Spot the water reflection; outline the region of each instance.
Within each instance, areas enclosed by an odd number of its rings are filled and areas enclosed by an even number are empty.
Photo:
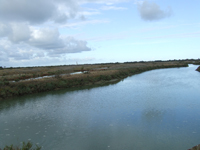
[[[109,82],[102,85],[94,85],[82,87],[76,88],[65,89],[56,91],[45,92],[33,94],[32,95],[28,95],[12,98],[8,98],[5,100],[1,100],[0,103],[0,112],[4,110],[13,109],[19,105],[23,106],[24,105],[27,103],[31,103],[31,101],[36,103],[37,101],[41,101],[41,99],[47,99],[52,97],[50,96],[59,96],[58,98],[63,96],[67,93],[66,92],[70,93],[71,92],[75,92],[83,90],[84,91],[90,90],[96,88],[104,87],[105,86],[114,85],[120,81],[116,81],[116,82],[109,83]]]
[[[162,122],[162,121],[164,117],[164,112],[162,111],[152,109],[150,110],[144,110],[142,115],[142,119],[147,122],[149,123],[154,122]]]

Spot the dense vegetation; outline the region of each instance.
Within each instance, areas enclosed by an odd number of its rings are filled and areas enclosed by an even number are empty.
[[[90,86],[95,84],[102,85],[106,84],[110,82],[115,82],[125,78],[128,76],[140,73],[146,71],[154,69],[165,68],[180,67],[184,67],[189,66],[185,63],[162,63],[159,62],[155,63],[148,64],[142,63],[140,63],[140,67],[137,63],[137,65],[128,63],[124,64],[110,65],[111,66],[106,65],[106,68],[110,68],[105,70],[98,69],[100,70],[94,70],[94,69],[86,72],[86,73],[75,75],[66,75],[62,76],[61,73],[65,72],[60,71],[59,73],[57,70],[55,75],[54,73],[54,77],[34,80],[28,80],[18,81],[22,78],[15,80],[15,82],[9,80],[13,78],[9,76],[2,76],[0,80],[0,99],[4,99],[8,97],[17,96],[28,94],[37,93],[45,91],[58,90],[58,89],[69,88],[75,87]],[[84,71],[84,67],[82,66],[81,68],[83,72]]]
[[[28,143],[23,142],[23,144],[21,148],[19,147],[14,147],[13,145],[9,146],[6,146],[2,149],[0,147],[0,150],[42,150],[40,149],[42,148],[36,145],[36,148],[32,149],[33,144],[30,142],[26,142]]]

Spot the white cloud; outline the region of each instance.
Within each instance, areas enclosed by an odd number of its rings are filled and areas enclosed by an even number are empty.
[[[24,43],[20,43],[14,44],[10,41],[8,41],[4,39],[5,40],[1,40],[0,43],[1,54],[3,54],[4,58],[6,58],[8,60],[27,60],[32,59],[39,56],[42,57],[44,56],[44,52],[42,52],[42,51],[38,49],[34,49],[28,45]],[[3,61],[1,58],[0,61]]]
[[[63,47],[63,43],[61,39],[59,37],[59,33],[57,29],[44,29],[46,28],[38,30],[33,30],[31,40],[30,38],[29,44],[35,47],[43,49],[50,49]]]
[[[10,32],[11,34],[11,29],[10,25],[4,23],[0,23],[0,37],[6,37]]]
[[[170,7],[168,7],[166,11],[162,10],[161,9],[159,5],[158,5],[154,2],[149,2],[146,0],[142,2],[141,1],[137,1],[138,8],[140,15],[143,20],[149,21],[158,20],[168,17],[172,14],[172,11]]]
[[[39,24],[43,23],[47,21],[52,21],[58,23],[63,23],[67,21],[67,20],[71,18],[75,18],[80,10],[80,7],[78,1],[74,0],[36,0],[32,1],[22,0],[0,0],[0,20],[6,21],[17,22],[27,22],[31,24]]]
[[[65,41],[66,45],[66,50],[70,53],[75,53],[83,51],[89,51],[92,49],[87,47],[87,42],[82,40],[77,40],[72,37],[68,37],[68,39],[67,37]]]
[[[93,24],[107,23],[111,21],[108,20],[85,20],[87,21],[83,21],[74,23],[69,23],[63,26],[66,27],[75,28],[82,25]]]
[[[1,62],[6,61],[8,61],[9,60],[6,52],[4,48],[5,47],[0,44],[0,62],[3,61]]]
[[[29,27],[25,25],[18,26],[15,24],[11,26],[11,32],[9,32],[8,36],[7,34],[8,38],[4,38],[0,40],[1,57],[0,61],[7,60],[31,60],[36,58],[55,57],[60,57],[67,54],[72,53],[79,53],[83,51],[89,51],[92,49],[87,46],[87,42],[83,40],[79,40],[72,37],[61,37],[60,34],[57,29],[43,28],[35,29],[31,28],[27,28]],[[25,30],[21,30],[17,27],[23,27],[24,29]]]
[[[61,35],[59,31],[59,27],[76,27],[80,25],[90,24],[105,23],[110,21],[103,19],[88,19],[86,16],[101,14],[101,10],[115,10],[126,9],[122,7],[118,7],[114,6],[114,4],[127,1],[128,0],[36,0],[32,1],[26,0],[0,0],[0,62],[8,61],[13,62],[21,60],[21,62],[25,62],[32,61],[40,59],[55,58],[60,58],[65,56],[70,53],[79,53],[85,51],[91,51],[91,48],[88,46],[87,41],[76,38],[66,35]],[[94,3],[96,4],[107,5],[101,9],[87,8],[83,7],[88,3]],[[69,19],[74,19],[73,23],[69,23]]]
[[[128,9],[124,7],[110,6],[104,6],[100,9],[105,10],[123,10]]]
[[[78,53],[84,51],[88,51],[92,50],[88,47],[87,46],[87,42],[85,41],[76,39],[72,37],[61,37],[57,29],[44,29],[40,30],[36,30],[33,32],[31,40],[30,39],[29,44],[35,47],[47,50],[48,53],[53,54],[59,54],[74,53]]]
[[[47,55],[53,57],[58,57],[62,55],[62,54],[75,53],[79,53],[83,51],[91,51],[91,47],[90,49],[87,45],[87,42],[86,41],[74,39],[73,37],[68,37],[64,39],[63,40],[64,44],[63,47],[51,49],[47,51]]]
[[[109,5],[112,4],[116,3],[127,2],[131,0],[76,0],[82,3],[89,3],[87,2],[94,3],[100,3]]]
[[[68,19],[77,17],[81,13],[83,9],[80,4],[89,3],[99,3],[109,5],[117,3],[129,1],[127,0],[36,0],[32,1],[22,0],[0,0],[0,19],[1,21],[22,22],[27,22],[31,24],[39,24],[43,23],[47,21],[52,21],[58,23],[63,23],[67,21]],[[117,7],[111,6],[113,7],[105,7],[105,9],[124,9],[121,7]]]
[[[12,24],[11,27],[11,31],[8,35],[9,40],[15,43],[21,42],[25,42],[25,41],[29,40],[30,36],[30,32],[31,33],[28,25],[26,24],[20,23],[16,23],[18,24]]]
[[[40,23],[45,21],[49,19],[53,14],[56,9],[55,5],[53,5],[52,0],[36,0],[32,1],[22,0],[1,0],[0,3],[0,18],[1,20],[10,21],[27,21],[31,23]]]

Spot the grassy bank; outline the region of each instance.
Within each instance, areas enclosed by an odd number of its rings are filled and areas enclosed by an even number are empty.
[[[152,63],[146,62],[141,62],[139,63],[124,63],[106,64],[98,66],[99,65],[91,65],[75,66],[77,70],[79,67],[83,71],[89,71],[83,74],[71,75],[67,74],[63,76],[59,75],[66,71],[65,70],[58,72],[58,70],[55,70],[54,74],[52,73],[56,77],[38,79],[36,80],[26,80],[18,81],[21,79],[16,78],[16,74],[10,75],[10,71],[19,73],[20,69],[13,70],[2,70],[8,75],[4,76],[1,76],[0,83],[0,100],[5,99],[9,97],[18,96],[29,94],[55,90],[62,89],[77,87],[96,85],[102,85],[118,81],[132,75],[140,73],[146,71],[156,69],[164,68],[185,67],[189,65],[184,62],[150,62]],[[26,73],[30,74],[30,70],[26,68],[28,72],[23,72],[25,75]],[[19,82],[10,82],[14,78]],[[72,73],[75,68],[70,66]],[[67,72],[71,71],[67,65],[68,69]],[[36,73],[44,72],[42,71]]]
[[[196,71],[200,72],[200,65],[196,70]]]

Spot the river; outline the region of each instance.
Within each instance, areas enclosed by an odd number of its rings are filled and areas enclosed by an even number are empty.
[[[163,69],[153,70],[129,77],[118,83],[106,86],[90,88],[90,89],[85,88],[73,90],[64,90],[48,92],[13,98],[9,100],[0,102],[0,148],[10,144],[18,145],[23,141],[27,142],[28,140],[35,144],[42,146],[42,150],[59,150],[63,149],[70,150],[142,150],[146,149],[151,150],[186,150],[200,143],[200,73],[194,70],[198,67],[192,64],[188,67],[182,68]]]

